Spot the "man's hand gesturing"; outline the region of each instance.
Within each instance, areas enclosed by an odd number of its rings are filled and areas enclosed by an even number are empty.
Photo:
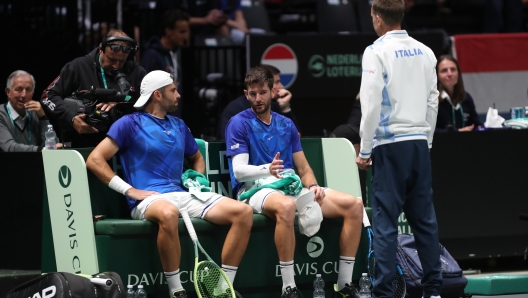
[[[280,157],[280,152],[277,152],[277,153],[274,158],[270,165],[270,168],[269,168],[271,175],[275,176],[277,178],[282,179],[281,173],[282,173],[284,166],[282,163],[284,161],[279,159]]]

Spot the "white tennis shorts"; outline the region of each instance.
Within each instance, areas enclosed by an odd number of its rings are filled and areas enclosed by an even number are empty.
[[[143,200],[132,210],[131,215],[133,219],[137,219],[144,220],[144,214],[151,204],[156,201],[161,200],[167,201],[173,205],[179,210],[182,208],[186,207],[190,217],[195,217],[204,218],[206,213],[217,203],[224,197],[221,195],[214,193],[207,201],[203,202],[199,199],[193,198],[189,192],[170,192],[172,193],[159,194],[150,196]]]
[[[269,195],[275,192],[276,192],[280,193],[294,200],[295,201],[302,195],[303,195],[310,191],[308,189],[303,187],[299,195],[295,196],[291,195],[287,195],[282,191],[269,188],[264,188],[255,193],[247,202],[253,209],[254,213],[258,213],[259,214],[263,212],[264,205],[265,201]],[[327,188],[323,188],[324,191]]]

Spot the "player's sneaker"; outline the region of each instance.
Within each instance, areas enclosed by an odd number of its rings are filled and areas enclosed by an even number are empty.
[[[179,290],[181,291],[177,291],[173,292],[173,294],[171,298],[187,298],[187,294],[186,294],[185,290]]]
[[[334,293],[335,291],[334,297],[337,298],[346,298],[344,297],[353,298],[359,298],[359,295],[356,288],[355,288],[351,285],[347,283],[344,288],[339,291],[337,291],[337,284],[334,284]]]
[[[289,285],[282,294],[281,297],[282,298],[297,298],[301,297],[302,298],[302,294],[300,293],[296,287],[295,288],[291,288]]]

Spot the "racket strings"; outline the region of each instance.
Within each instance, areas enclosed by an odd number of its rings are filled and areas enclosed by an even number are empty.
[[[220,268],[214,263],[208,261],[204,261],[199,263],[196,269],[195,276],[195,286],[196,290],[200,293],[202,297],[221,298],[229,298],[233,297],[233,291],[230,285],[229,281],[221,271],[222,269]]]

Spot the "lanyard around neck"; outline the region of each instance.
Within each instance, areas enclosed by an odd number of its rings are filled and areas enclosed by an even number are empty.
[[[31,145],[32,140],[31,121],[31,114],[26,111],[26,113],[29,125],[27,125],[28,134],[29,144]],[[13,126],[14,134],[14,138],[16,142],[18,142],[17,137],[17,129],[16,127],[9,108],[7,104],[5,106],[10,119]]]
[[[451,103],[452,109],[453,126],[456,130],[456,125],[455,110],[454,106]],[[462,124],[461,128],[465,127],[464,126],[464,115],[462,105],[459,104],[462,120]]]
[[[99,54],[99,61],[101,74],[103,82],[105,89],[109,89],[108,88],[104,72],[104,69],[102,68],[101,61],[101,57]]]

